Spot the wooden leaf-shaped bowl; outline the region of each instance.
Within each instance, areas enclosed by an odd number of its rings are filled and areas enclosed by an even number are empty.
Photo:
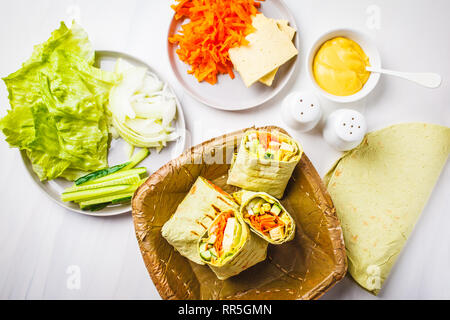
[[[142,255],[148,271],[162,299],[317,299],[345,275],[347,267],[344,243],[341,229],[332,201],[316,171],[305,153],[295,169],[281,201],[296,221],[296,234],[293,240],[282,245],[269,245],[266,260],[225,281],[218,280],[209,267],[196,264],[179,254],[161,235],[161,227],[169,219],[185,196],[198,176],[203,176],[228,192],[235,192],[237,188],[226,184],[228,172],[233,153],[237,151],[241,138],[246,129],[215,138],[193,147],[155,172],[136,192],[132,201],[132,212],[136,234]],[[283,129],[272,126],[256,129],[275,130],[286,133]]]

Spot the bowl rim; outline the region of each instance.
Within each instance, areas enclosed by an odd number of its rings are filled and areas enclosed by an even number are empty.
[[[313,43],[308,50],[306,61],[306,68],[310,82],[311,82],[315,90],[324,97],[332,101],[340,103],[348,103],[360,100],[368,95],[376,86],[381,75],[378,73],[371,72],[369,78],[361,90],[351,95],[345,96],[339,96],[328,93],[318,85],[314,76],[312,69],[313,61],[316,53],[323,43],[333,38],[340,36],[353,40],[360,46],[369,58],[371,66],[377,68],[381,68],[381,60],[379,52],[372,38],[368,35],[358,30],[350,28],[335,28],[322,33]]]

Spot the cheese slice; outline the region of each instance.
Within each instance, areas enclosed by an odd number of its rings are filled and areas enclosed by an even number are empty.
[[[231,248],[233,242],[234,232],[236,225],[236,219],[234,218],[229,218],[228,217],[226,226],[224,231],[224,235],[222,243],[223,252],[228,252]]]
[[[283,226],[279,226],[275,228],[270,230],[269,233],[271,239],[277,241],[275,240],[279,240],[283,238]]]
[[[279,29],[288,36],[288,38],[292,41],[293,38],[297,30],[289,26],[289,21],[287,20],[276,20],[276,23]]]
[[[275,20],[267,18],[262,14],[258,14],[252,18],[252,26],[257,30],[245,37],[250,44],[230,49],[229,54],[234,67],[240,74],[246,86],[248,87],[270,72],[279,67],[299,53],[287,35],[280,30]]]
[[[289,22],[286,20],[276,20],[276,23],[278,27],[284,34],[288,36],[291,41],[292,41],[296,32],[297,31],[293,28],[289,26]],[[271,86],[272,84],[279,67],[278,67],[273,70],[258,80],[262,83],[268,86]]]
[[[286,151],[293,152],[294,150],[293,146],[287,143],[283,142],[282,141],[280,148],[280,150],[284,150]]]

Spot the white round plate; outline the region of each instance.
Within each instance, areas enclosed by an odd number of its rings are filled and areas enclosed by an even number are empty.
[[[34,172],[30,161],[23,150],[21,154],[26,168],[32,178],[40,188],[54,201],[63,207],[72,211],[87,215],[98,216],[111,216],[131,212],[131,204],[121,204],[109,206],[99,211],[84,211],[79,208],[78,204],[71,202],[65,202],[61,201],[60,196],[63,190],[74,183],[61,178],[59,178],[49,181],[40,181],[38,177]],[[150,149],[150,155],[137,166],[145,166],[150,174],[158,169],[167,162],[181,154],[184,150],[185,144],[185,122],[182,108],[177,98],[177,115],[174,125],[180,136],[176,141],[168,142],[167,146],[157,153],[154,147]],[[133,65],[145,67],[151,72],[157,75],[163,81],[167,83],[155,70],[139,59],[123,53],[110,51],[96,51],[96,66],[104,70],[111,71],[114,69],[114,65],[117,59],[121,58]],[[128,161],[126,142],[120,138],[118,139],[112,139],[108,155],[108,162],[110,166],[122,163]]]
[[[176,53],[177,45],[171,44],[167,41],[169,61],[174,74],[178,81],[191,96],[201,102],[207,105],[218,109],[229,110],[240,110],[252,108],[260,105],[272,98],[281,91],[283,87],[287,84],[293,73],[297,62],[297,56],[293,58],[279,68],[273,83],[270,87],[258,82],[247,88],[241,78],[238,72],[234,70],[235,75],[235,79],[231,79],[228,75],[218,75],[218,82],[214,85],[204,82],[199,83],[195,77],[186,73],[190,68],[190,66],[181,61]],[[268,0],[261,3],[260,11],[267,17],[275,19],[281,19],[288,20],[290,26],[298,30],[293,16],[282,0]],[[182,20],[176,20],[173,16],[169,29],[168,37],[175,34],[182,24]],[[293,42],[295,46],[299,51],[299,40],[296,32]]]

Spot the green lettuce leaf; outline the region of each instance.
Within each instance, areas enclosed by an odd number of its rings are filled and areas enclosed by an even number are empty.
[[[63,177],[72,180],[85,173],[107,167],[107,157],[110,119],[106,108],[110,87],[120,80],[116,74],[100,70],[92,66],[94,59],[94,52],[85,32],[75,24],[69,29],[62,22],[60,28],[53,32],[49,40],[42,44],[35,46],[32,56],[23,65],[21,69],[3,79],[8,89],[11,109],[5,117],[0,120],[0,126],[10,146],[25,150],[32,163],[34,170],[41,180]]]

